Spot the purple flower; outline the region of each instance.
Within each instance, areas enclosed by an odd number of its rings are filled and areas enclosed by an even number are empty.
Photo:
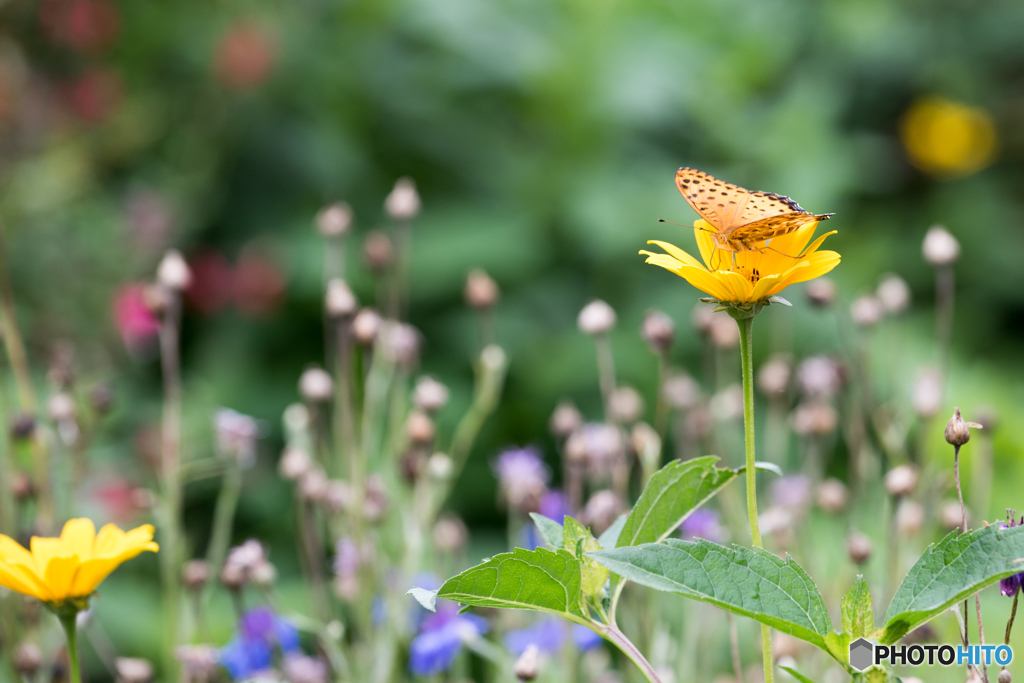
[[[575,623],[572,627],[572,636],[573,642],[577,649],[583,652],[588,651],[600,645],[604,641],[602,637],[587,627]]]
[[[219,660],[233,680],[245,679],[257,672],[270,668],[272,661],[272,649],[265,641],[251,640],[236,636],[229,643],[219,650]]]
[[[1000,585],[1000,590],[1002,595],[1008,597],[1014,597],[1021,588],[1024,587],[1024,572],[1015,574],[1001,580]],[[1015,510],[1007,510],[1007,522],[999,524],[1001,529],[1014,527],[1020,524],[1024,524],[1024,516],[1019,523],[1015,519]]]
[[[564,517],[573,514],[566,497],[560,490],[550,490],[541,497],[539,505],[539,513],[562,524]]]
[[[533,447],[508,449],[500,454],[494,464],[494,470],[499,482],[502,493],[511,507],[525,511],[531,508],[536,510],[540,499],[545,492],[552,473],[542,459],[540,452]]]
[[[802,475],[789,475],[773,481],[769,493],[774,506],[791,509],[804,507],[810,502],[812,489],[810,479]]]
[[[438,611],[423,622],[420,633],[411,641],[409,666],[410,672],[418,676],[430,676],[449,669],[460,651],[464,642],[487,632],[487,622],[479,616],[468,614],[458,614],[458,606],[454,603],[446,602],[438,606]]]
[[[706,508],[701,508],[693,511],[682,523],[681,530],[683,539],[689,541],[699,538],[718,543],[725,539],[725,535],[716,512]]]

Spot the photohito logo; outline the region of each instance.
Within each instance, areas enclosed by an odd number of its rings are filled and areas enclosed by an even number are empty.
[[[938,664],[945,666],[970,664],[975,665],[993,665],[1006,666],[1012,661],[1013,655],[1012,649],[1006,645],[987,645],[959,646],[930,644],[898,645],[890,646],[874,644],[862,637],[850,643],[849,650],[849,661],[851,666],[858,671],[864,671],[872,666],[887,663],[891,665],[908,665],[917,666],[926,663],[930,665]]]

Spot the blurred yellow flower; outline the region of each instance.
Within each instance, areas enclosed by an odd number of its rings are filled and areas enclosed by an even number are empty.
[[[646,262],[663,267],[686,279],[689,283],[723,303],[747,304],[760,302],[780,292],[789,285],[814,279],[832,270],[840,261],[840,255],[833,251],[817,251],[823,241],[835,231],[824,234],[807,246],[817,226],[817,222],[810,223],[789,234],[773,238],[762,250],[732,252],[716,248],[712,239],[713,227],[702,218],[694,223],[695,235],[703,264],[684,251],[669,243],[653,240],[648,243],[658,245],[668,253],[662,254],[645,251],[639,252],[648,257]]]
[[[59,538],[33,537],[28,550],[9,537],[0,534],[0,586],[38,599],[49,604],[57,604],[69,599],[89,597],[100,583],[122,563],[145,551],[158,551],[159,547],[152,539],[154,529],[150,524],[125,532],[112,524],[105,525],[97,534],[92,520],[83,518],[70,520],[66,523]]]
[[[918,101],[905,113],[900,130],[901,140],[913,165],[923,171],[932,175],[953,177],[969,175],[987,166],[994,158],[997,146],[996,128],[986,110],[941,98],[929,97]]]

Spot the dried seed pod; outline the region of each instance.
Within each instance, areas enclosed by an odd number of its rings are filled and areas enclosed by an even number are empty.
[[[338,237],[348,232],[353,220],[353,213],[350,206],[344,202],[336,202],[323,207],[316,216],[316,226],[321,235],[325,237]]]
[[[929,229],[922,244],[922,252],[925,260],[932,266],[946,266],[955,263],[960,255],[960,245],[958,241],[944,226],[936,224]]]
[[[666,352],[672,345],[675,334],[675,324],[671,317],[662,311],[650,310],[646,314],[641,327],[641,335],[653,352],[660,354]]]
[[[333,396],[333,380],[330,374],[318,367],[311,367],[304,371],[300,377],[299,384],[299,392],[303,399],[312,403],[319,403],[327,401]]]
[[[617,318],[614,309],[604,301],[597,299],[587,304],[580,312],[577,320],[578,328],[584,333],[592,336],[606,334],[614,327]]]
[[[414,182],[411,178],[403,177],[398,180],[393,189],[386,199],[384,204],[386,213],[393,219],[399,221],[406,221],[416,217],[421,209],[421,201]]]
[[[157,269],[157,282],[168,290],[180,292],[188,288],[192,281],[192,273],[182,254],[176,250],[169,250],[164,256]]]
[[[848,555],[853,562],[858,565],[863,565],[870,559],[872,552],[872,544],[869,538],[865,535],[859,532],[852,533],[848,540]]]
[[[468,274],[464,290],[464,298],[468,306],[478,310],[487,310],[496,304],[500,296],[500,292],[496,282],[482,269],[474,269]]]
[[[210,569],[209,564],[204,560],[198,559],[194,559],[185,563],[182,569],[182,581],[186,588],[193,591],[201,589],[209,579]]]

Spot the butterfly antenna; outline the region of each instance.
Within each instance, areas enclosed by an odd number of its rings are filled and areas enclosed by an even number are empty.
[[[717,231],[702,227],[692,226],[669,221],[665,219],[658,219],[658,222],[662,223],[666,223],[678,226],[687,228],[694,227],[699,230],[712,233],[713,234],[717,233]]]

